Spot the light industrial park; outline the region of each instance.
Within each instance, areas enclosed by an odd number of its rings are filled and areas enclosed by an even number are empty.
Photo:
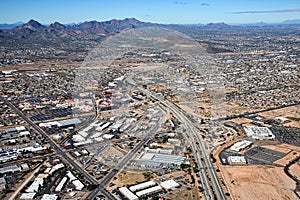
[[[33,20],[12,29],[0,31],[1,52],[0,59],[0,199],[7,200],[19,199],[24,200],[36,199],[40,200],[81,199],[95,200],[184,199],[230,200],[241,199],[300,199],[300,109],[299,25],[283,26],[230,26],[224,23],[201,26],[187,25],[164,25],[148,23],[129,18],[110,22],[88,22],[67,26],[57,23],[45,26]],[[42,46],[46,39],[49,46]],[[23,44],[25,49],[20,49],[19,44]]]

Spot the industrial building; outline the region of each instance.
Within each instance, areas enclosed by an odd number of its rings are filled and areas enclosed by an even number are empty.
[[[244,156],[229,156],[227,160],[230,165],[245,165],[247,164],[246,160]]]
[[[67,181],[67,177],[64,177],[60,182],[55,189],[56,192],[61,192],[61,190],[62,190],[64,186]]]
[[[271,139],[275,139],[275,137],[274,135],[269,128],[265,127],[249,126],[244,126],[244,131],[245,131],[247,136],[252,137],[254,139],[258,140]]]
[[[57,200],[58,199],[58,195],[54,194],[44,194],[41,199],[42,200]]]
[[[147,189],[136,192],[136,195],[139,197],[144,197],[144,196],[156,193],[162,191],[162,187],[160,186],[153,186],[155,187],[147,188]]]
[[[128,189],[126,187],[123,187],[119,188],[120,193],[125,196],[128,200],[138,200],[138,197],[134,194]]]
[[[35,192],[33,193],[25,193],[21,194],[20,199],[21,200],[30,200],[35,198],[36,197],[36,193]]]
[[[160,183],[160,186],[166,190],[180,187],[180,184],[173,180],[166,180],[168,181],[164,181]]]
[[[144,182],[130,187],[128,188],[133,192],[145,189],[146,188],[148,188],[157,184],[153,181],[146,181],[148,182]]]
[[[158,164],[156,163],[170,164],[179,165],[187,161],[186,157],[174,155],[163,154],[159,153],[154,153],[142,152],[138,157],[138,161],[150,161],[155,162],[156,166]]]
[[[230,147],[230,150],[233,151],[238,152],[244,150],[249,147],[253,144],[253,142],[246,140],[241,141],[237,142]]]

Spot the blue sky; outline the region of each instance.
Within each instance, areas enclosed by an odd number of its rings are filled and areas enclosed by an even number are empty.
[[[268,23],[279,22],[290,19],[300,19],[300,0],[0,0],[0,23],[13,23],[19,21],[27,22],[28,20],[33,19],[40,21],[42,23],[51,23],[55,21],[63,23],[75,23],[92,20],[103,21],[113,19],[122,19],[128,17],[134,17],[142,21],[146,21],[158,23],[179,23],[183,24],[216,22],[237,23],[270,22]]]

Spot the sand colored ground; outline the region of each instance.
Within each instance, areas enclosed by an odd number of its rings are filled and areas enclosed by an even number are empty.
[[[280,159],[273,163],[278,164],[284,166],[288,164],[290,161],[295,159],[300,156],[300,152],[296,151],[293,151],[291,152],[287,155],[281,159]]]
[[[294,164],[289,168],[289,170],[292,175],[296,176],[299,181],[300,179],[300,162],[298,162]]]
[[[292,151],[290,148],[287,148],[280,145],[264,145],[266,146],[262,146],[265,148],[280,152],[284,153],[288,153]]]
[[[166,199],[167,199],[174,200],[172,199],[181,200],[193,200],[204,199],[204,197],[200,197],[198,191],[197,187],[194,187],[190,190],[186,190],[178,191],[170,192],[167,196],[166,194]]]
[[[142,182],[146,181],[145,176],[144,178],[143,172],[139,172],[127,171],[126,172],[122,172],[119,174],[118,175],[116,180],[114,180],[114,184],[115,183],[121,187],[121,186],[125,185],[129,185],[136,184],[138,182]]]
[[[272,199],[276,200],[281,199],[298,199],[293,191],[295,188],[295,182],[287,176],[284,172],[282,167],[256,166],[246,166],[248,167],[238,166],[233,167],[225,166],[221,166],[221,170],[224,176],[226,184],[230,189],[231,198],[235,199],[248,200],[248,199],[263,200]]]

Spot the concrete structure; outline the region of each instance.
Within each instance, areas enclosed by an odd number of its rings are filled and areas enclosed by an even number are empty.
[[[138,192],[136,192],[136,194],[138,197],[142,197],[148,195],[161,191],[162,191],[162,190],[161,186],[155,186],[147,189],[143,190],[142,190]]]
[[[230,147],[230,150],[237,152],[238,152],[245,149],[249,147],[253,144],[253,142],[245,140],[237,142]]]
[[[119,188],[120,193],[125,196],[128,200],[138,200],[138,197],[134,194],[128,189],[126,187],[123,187]]]
[[[249,126],[245,126],[243,127],[245,131],[247,136],[252,137],[254,139],[260,140],[269,139],[274,139],[275,137],[274,135],[269,128],[265,127]]]
[[[41,186],[43,186],[43,180],[38,179],[40,180],[34,180],[34,181],[25,191],[29,193],[31,193],[38,192]]]
[[[37,193],[24,193],[20,196],[20,200],[30,200],[35,198],[36,194]]]
[[[229,164],[232,165],[246,165],[247,161],[246,163],[246,160],[244,156],[229,156],[228,159],[227,158]]]
[[[57,200],[58,198],[59,197],[55,194],[44,194],[41,199],[42,200]]]
[[[73,181],[72,182],[72,183],[75,187],[76,190],[80,191],[84,188],[84,184],[80,181],[78,179]]]
[[[144,182],[130,187],[128,188],[133,192],[147,188],[148,188],[157,184],[153,181],[146,181],[148,182]]]
[[[143,152],[138,158],[138,160],[144,161],[144,160],[156,162],[167,164],[172,164],[179,165],[185,162],[186,162],[186,157],[173,155],[164,154],[156,153],[151,153]]]
[[[61,191],[63,188],[67,180],[67,177],[64,177],[60,182],[55,189],[56,192],[61,192]]]
[[[22,168],[16,165],[10,165],[12,166],[8,166],[6,167],[0,168],[0,174],[4,174],[9,172],[13,172],[11,173],[23,170],[21,169]]]
[[[166,190],[180,187],[180,184],[176,182],[173,180],[169,180],[161,182],[161,184],[160,184],[162,188],[166,189]]]

